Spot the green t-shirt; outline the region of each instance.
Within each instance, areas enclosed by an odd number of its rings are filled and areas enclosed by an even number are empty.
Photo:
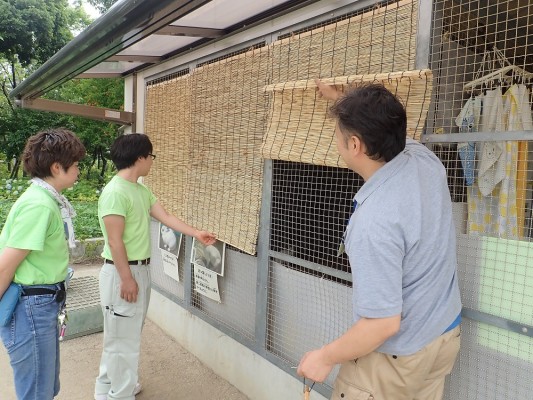
[[[108,242],[107,232],[102,218],[109,215],[116,215],[123,216],[125,220],[124,234],[122,238],[127,252],[128,260],[142,260],[150,257],[151,252],[150,239],[150,210],[152,206],[156,202],[156,198],[147,187],[139,183],[133,183],[115,175],[109,183],[104,188],[100,197],[98,207],[98,216],[100,225],[105,241],[102,257],[112,260],[112,257]]]
[[[24,285],[51,284],[65,280],[69,259],[68,247],[65,235],[64,225],[62,220],[59,206],[51,194],[38,186],[32,185],[18,199],[11,208],[0,236],[0,249],[7,247],[31,251],[20,264],[15,273],[14,282]]]

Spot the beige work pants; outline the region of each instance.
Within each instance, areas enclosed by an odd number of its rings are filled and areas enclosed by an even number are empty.
[[[450,374],[459,351],[460,343],[460,328],[459,326],[442,335],[413,355],[405,356],[395,356],[377,352],[373,352],[363,357],[342,364],[335,382],[331,400],[441,400],[446,376]]]
[[[114,265],[104,264],[100,273],[100,297],[104,318],[104,340],[99,372],[95,387],[95,394],[107,394],[109,400],[119,399],[124,400],[135,400],[133,392],[138,380],[138,371],[141,337],[141,333],[146,316],[149,303],[151,282],[149,266],[143,265],[130,265],[132,274],[138,285],[139,291],[136,303],[128,303],[120,297],[120,286],[121,280]]]

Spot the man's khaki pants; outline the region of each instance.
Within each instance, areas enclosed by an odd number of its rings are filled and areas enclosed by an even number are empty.
[[[445,377],[450,374],[459,351],[460,343],[460,328],[459,326],[442,335],[413,355],[405,356],[397,356],[373,352],[354,361],[350,361],[342,364],[335,383],[331,399],[337,400],[442,400]]]
[[[104,264],[100,273],[100,297],[104,318],[104,342],[98,377],[96,381],[95,394],[107,394],[109,399],[135,400],[133,393],[138,380],[138,369],[142,328],[144,324],[150,298],[150,288],[151,284],[149,266],[141,265],[130,265],[132,274],[138,285],[139,291],[136,303],[128,303],[120,297],[120,286],[121,280],[114,265]]]

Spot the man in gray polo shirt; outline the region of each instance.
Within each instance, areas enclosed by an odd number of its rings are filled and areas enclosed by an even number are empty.
[[[335,341],[304,355],[298,368],[300,375],[315,381],[323,382],[336,364],[341,364],[331,399],[424,400],[442,398],[445,377],[450,373],[459,350],[461,304],[456,271],[456,242],[451,203],[444,167],[438,158],[424,146],[406,137],[406,113],[401,103],[384,86],[375,84],[360,86],[341,97],[334,88],[317,81],[319,95],[338,100],[331,111],[337,119],[336,136],[338,151],[350,169],[361,175],[366,182],[354,197],[354,211],[347,226],[343,245],[349,258],[353,276],[353,301],[354,325]]]

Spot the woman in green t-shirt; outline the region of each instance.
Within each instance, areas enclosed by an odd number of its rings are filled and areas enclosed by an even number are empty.
[[[75,214],[69,202],[59,193],[74,184],[79,174],[78,161],[85,156],[85,148],[79,139],[71,132],[65,129],[52,129],[37,133],[27,141],[22,158],[25,171],[32,177],[32,184],[13,205],[0,235],[0,297],[12,281],[22,286],[22,295],[16,307],[10,323],[0,327],[0,336],[9,355],[14,375],[16,395],[19,400],[31,399],[50,400],[59,393],[59,341],[58,316],[65,303],[65,281],[69,258],[68,246],[75,246],[71,219]]]

